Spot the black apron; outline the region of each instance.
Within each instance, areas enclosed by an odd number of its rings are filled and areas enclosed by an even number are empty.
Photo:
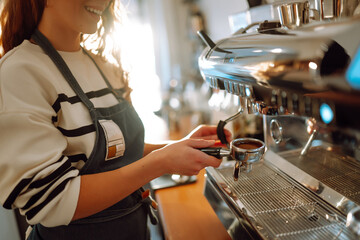
[[[80,171],[80,175],[98,173],[113,170],[135,162],[143,156],[144,144],[144,127],[134,108],[122,97],[123,89],[113,89],[111,85],[106,78],[93,59],[89,56],[92,60],[100,72],[108,86],[118,100],[118,104],[108,108],[95,108],[92,103],[83,91],[60,55],[42,33],[36,30],[32,37],[36,42],[52,60],[82,102],[88,108],[96,130],[96,138],[94,148],[88,160]],[[154,214],[151,206],[152,200],[145,194],[143,189],[141,188],[109,208],[88,217],[71,222],[69,225],[48,228],[40,224],[34,225],[32,230],[28,239],[32,240],[39,239],[49,239],[53,240],[60,239],[82,239],[86,240],[93,239],[134,239],[144,240],[151,239],[147,225],[147,216],[149,215],[152,223],[156,224],[157,220]],[[125,142],[126,148],[122,156],[106,161],[105,158],[109,156],[108,144],[106,142],[106,131],[103,122],[108,123],[115,124],[120,128]],[[103,186],[113,188],[117,186]]]

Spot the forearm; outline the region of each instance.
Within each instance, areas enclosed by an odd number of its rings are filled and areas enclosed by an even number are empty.
[[[167,173],[170,174],[193,175],[197,174],[200,170],[207,166],[218,167],[221,161],[198,150],[198,148],[210,147],[216,142],[212,140],[188,139],[172,144],[167,145],[160,150],[156,150],[162,145],[147,145],[146,149],[151,152],[140,160],[121,168],[111,171],[95,174],[85,175],[81,176],[80,191],[77,206],[72,220],[83,218],[101,211],[113,205],[127,196],[153,179]]]
[[[144,151],[143,157],[144,156],[145,156],[152,152],[153,151],[161,148],[165,146],[170,143],[171,143],[170,141],[168,142],[166,142],[158,144],[148,144],[150,143],[145,144]]]
[[[101,211],[113,205],[141,187],[153,179],[163,174],[163,169],[161,168],[161,164],[156,164],[156,159],[149,157],[145,157],[134,163],[115,170],[101,173],[85,175],[81,176],[80,192],[77,206],[72,220],[74,220],[86,217]]]

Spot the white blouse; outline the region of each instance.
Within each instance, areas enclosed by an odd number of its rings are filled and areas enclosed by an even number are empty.
[[[89,112],[68,84],[54,64],[40,47],[25,40],[22,44],[9,52],[0,61],[0,202],[6,208],[19,208],[21,214],[25,215],[29,224],[40,223],[45,226],[50,227],[69,224],[76,208],[79,194],[80,184],[79,171],[93,150],[95,139],[95,132]],[[91,60],[81,49],[77,52],[59,52],[62,56],[85,93],[89,96],[95,107],[110,107],[117,103],[116,98],[112,95],[98,70]],[[96,58],[98,64],[114,87],[119,88],[124,86],[121,76],[115,74],[113,66]]]

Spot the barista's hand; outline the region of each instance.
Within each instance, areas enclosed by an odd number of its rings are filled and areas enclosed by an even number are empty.
[[[216,142],[213,140],[191,139],[185,139],[180,141],[170,144],[158,150],[155,150],[147,156],[156,158],[158,163],[162,169],[164,175],[165,174],[195,175],[199,173],[200,170],[207,166],[218,167],[222,161],[197,149],[202,148],[211,147]]]
[[[219,140],[218,136],[217,135],[217,127],[215,126],[205,125],[201,125],[196,128],[189,134],[184,138],[186,139],[190,138],[193,139],[200,139],[215,140]],[[226,138],[228,142],[231,142],[232,135],[230,131],[226,129],[224,129],[224,131]]]

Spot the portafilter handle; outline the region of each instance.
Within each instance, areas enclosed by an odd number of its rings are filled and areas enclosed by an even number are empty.
[[[209,147],[210,148],[204,148],[198,149],[205,153],[209,155],[213,156],[219,159],[221,159],[221,158],[230,156],[230,150],[227,150],[220,147],[213,148]]]
[[[205,153],[209,155],[217,158],[220,159],[224,157],[229,157],[231,156],[231,152],[230,150],[226,150],[219,147],[217,148],[204,148],[198,149]],[[251,170],[251,164],[248,164],[244,158],[245,161],[240,161],[235,159],[235,163],[233,173],[234,180],[237,181],[239,177],[239,174],[244,167],[246,168],[246,170],[250,169],[249,171]]]

